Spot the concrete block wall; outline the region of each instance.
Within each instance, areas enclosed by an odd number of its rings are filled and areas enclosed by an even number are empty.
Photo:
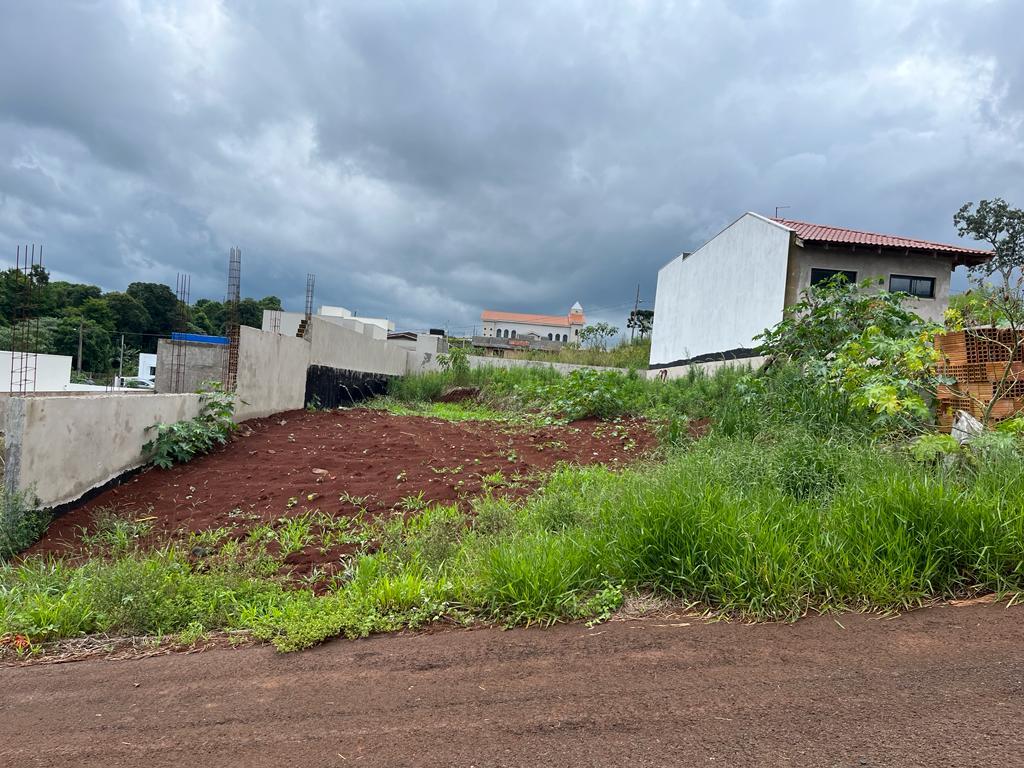
[[[306,373],[311,361],[311,342],[306,339],[262,331],[242,325],[239,338],[239,354],[236,389],[239,399],[234,417],[239,421],[262,417],[289,410],[301,409],[304,405]]]
[[[614,371],[625,373],[626,369],[620,368],[549,362],[547,361],[477,356],[470,356],[469,361],[473,368],[491,367],[496,368],[550,368],[564,375],[576,370]]]
[[[649,379],[673,379],[687,376],[692,369],[709,375],[713,374],[718,370],[725,367],[756,370],[760,369],[768,359],[766,356],[754,356],[754,357],[725,360],[716,360],[662,368],[648,369],[645,376]]]
[[[409,363],[407,350],[386,341],[386,333],[374,326],[363,326],[363,330],[357,331],[313,315],[306,336],[310,343],[310,364],[353,371],[398,376],[407,373]],[[374,338],[382,332],[385,338]]]
[[[205,381],[221,381],[223,377],[228,349],[225,345],[190,342],[171,341],[170,339],[160,339],[158,343],[156,372],[154,388],[156,392],[165,393],[181,392],[186,393],[195,393]],[[184,359],[184,381],[182,386],[175,388],[175,370],[176,354],[180,354]]]
[[[3,431],[3,482],[8,489],[33,490],[44,506],[56,506],[71,502],[144,462],[142,446],[151,437],[146,428],[157,423],[168,423],[196,417],[201,406],[198,394],[124,393],[16,397],[0,396],[0,427]],[[436,356],[445,349],[443,338],[422,335],[414,351],[361,332],[314,317],[306,339],[242,327],[240,331],[236,418],[240,421],[304,407],[308,371],[312,365],[377,376],[399,376],[411,371],[437,370]],[[201,365],[194,385],[203,379],[220,378],[224,348],[193,344],[204,349],[190,350],[187,360]],[[563,373],[589,366],[482,357],[470,357],[473,367],[550,367]]]
[[[115,393],[107,395],[5,397],[0,413],[4,430],[4,461],[3,482],[7,490],[33,491],[44,507],[57,506],[77,499],[93,488],[100,486],[127,471],[143,464],[142,445],[152,437],[146,428],[156,423],[168,423],[195,417],[200,409],[199,396],[194,394],[147,394],[139,396]]]

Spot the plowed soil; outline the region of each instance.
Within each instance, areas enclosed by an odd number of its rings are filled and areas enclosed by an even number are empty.
[[[685,617],[536,629],[461,631],[380,636],[357,641],[334,641],[310,651],[281,657],[265,646],[126,661],[100,661],[0,669],[0,765],[25,767],[214,766],[250,768],[296,766],[675,766],[863,768],[1020,766],[1024,760],[1024,653],[1021,643],[1024,607],[938,606],[887,620],[868,615],[819,616],[790,624],[705,623]]]
[[[393,415],[373,408],[312,412],[296,411],[246,423],[231,443],[213,453],[169,470],[149,469],[104,492],[55,521],[46,534],[27,554],[83,555],[83,533],[91,532],[97,512],[109,510],[137,519],[145,519],[154,527],[147,543],[223,527],[231,529],[230,537],[241,538],[254,526],[318,510],[333,516],[354,516],[363,508],[365,519],[410,509],[409,497],[417,498],[416,505],[430,502],[463,503],[485,491],[485,482],[492,493],[526,495],[558,462],[619,464],[635,460],[656,444],[648,424],[637,421],[609,423],[595,421],[531,428],[486,421],[449,422],[441,419]],[[312,545],[286,559],[291,571],[298,575],[334,564],[352,545],[340,545],[323,552]]]

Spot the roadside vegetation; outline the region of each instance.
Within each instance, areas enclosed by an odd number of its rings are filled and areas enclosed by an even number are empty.
[[[650,356],[650,338],[642,338],[632,341],[624,339],[620,344],[606,348],[596,346],[566,345],[556,352],[550,352],[539,350],[525,350],[505,353],[508,358],[604,367],[646,369]]]
[[[487,490],[471,507],[420,504],[413,495],[403,514],[376,521],[348,521],[332,535],[348,536],[356,547],[341,574],[317,590],[276,576],[290,537],[324,536],[330,525],[310,520],[285,523],[243,543],[211,536],[197,560],[194,542],[151,550],[139,545],[146,531],[121,523],[83,566],[35,559],[0,566],[0,634],[34,643],[94,632],[200,635],[217,629],[245,630],[287,652],[339,635],[352,637],[437,621],[510,625],[608,618],[630,595],[654,593],[706,611],[749,618],[791,620],[815,611],[905,609],[938,599],[994,592],[1014,599],[1024,588],[1024,417],[1009,419],[964,443],[937,431],[933,409],[936,390],[946,381],[935,370],[937,328],[908,311],[907,296],[837,279],[808,291],[783,321],[761,338],[771,362],[758,372],[733,368],[661,382],[633,373],[579,371],[562,378],[549,369],[471,369],[458,351],[445,360],[445,371],[401,378],[377,406],[398,413],[453,419],[648,419],[661,438],[660,454],[625,468],[561,466],[530,497],[510,499]],[[465,397],[457,403],[440,402],[456,386]],[[689,429],[697,419],[710,425],[710,434]]]

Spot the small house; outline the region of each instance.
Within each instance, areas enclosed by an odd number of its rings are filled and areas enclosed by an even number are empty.
[[[678,256],[659,270],[649,369],[664,376],[696,364],[720,364],[724,361],[757,359],[755,336],[782,320],[784,308],[797,302],[804,289],[842,273],[851,282],[876,277],[887,290],[904,292],[913,297],[912,308],[923,317],[941,322],[947,305],[952,270],[960,265],[975,266],[990,258],[990,251],[784,219],[772,219],[748,211],[694,252]]]

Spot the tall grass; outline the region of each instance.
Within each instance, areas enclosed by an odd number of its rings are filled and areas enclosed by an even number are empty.
[[[906,608],[931,599],[988,591],[1014,592],[1024,588],[1024,482],[1020,450],[995,452],[985,462],[952,464],[916,464],[903,449],[830,437],[795,427],[756,437],[713,435],[686,449],[672,452],[665,462],[615,471],[600,467],[561,467],[539,493],[521,502],[489,497],[478,501],[471,517],[456,507],[434,507],[407,519],[399,515],[376,533],[377,546],[364,550],[349,567],[348,578],[323,598],[243,570],[198,569],[173,550],[91,561],[78,568],[36,560],[0,567],[0,634],[18,632],[39,640],[100,631],[144,633],[181,631],[196,622],[206,628],[248,628],[285,650],[304,647],[336,634],[358,635],[428,622],[440,614],[507,623],[531,623],[600,615],[630,590],[652,590],[752,618],[793,619],[809,611]]]
[[[433,508],[411,522],[398,520],[379,551],[361,558],[353,581],[334,599],[371,606],[394,626],[407,614],[422,618],[444,611],[508,623],[547,622],[602,614],[610,593],[652,590],[755,619],[794,619],[810,611],[907,608],[931,599],[989,591],[1014,592],[1024,589],[1024,475],[1019,454],[996,456],[982,465],[951,468],[915,464],[901,450],[822,438],[800,429],[766,438],[714,436],[660,464],[616,472],[600,467],[565,467],[555,473],[540,493],[521,504],[493,498],[478,503],[471,523],[452,525],[462,517],[455,508]],[[294,648],[318,640],[307,617],[294,616],[270,632],[281,648]],[[361,631],[336,612],[324,635]],[[400,586],[401,600],[389,598]]]

